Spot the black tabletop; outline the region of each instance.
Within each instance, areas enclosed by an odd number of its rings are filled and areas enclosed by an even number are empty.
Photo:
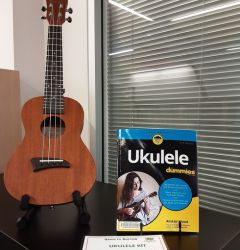
[[[31,224],[24,230],[18,230],[16,226],[16,220],[22,213],[19,209],[19,202],[15,200],[7,193],[3,184],[2,175],[0,175],[0,230],[7,234],[31,250],[48,250],[52,249],[63,250],[80,250],[82,246],[83,240],[85,235],[116,235],[115,224],[116,219],[115,215],[116,207],[115,201],[116,193],[116,187],[113,185],[96,182],[93,188],[86,198],[86,202],[88,210],[91,216],[90,222],[88,226],[79,225],[78,211],[75,205],[71,203],[63,205],[55,206],[51,208],[48,206],[41,207],[36,213],[32,220]],[[165,233],[164,236],[170,250],[196,250],[200,249],[209,250],[222,249],[240,230],[240,218],[218,213],[205,209],[200,209],[200,234],[172,233]],[[235,237],[234,242],[228,250],[234,250],[234,247],[238,246],[238,238]],[[6,250],[2,246],[0,241],[0,249]]]

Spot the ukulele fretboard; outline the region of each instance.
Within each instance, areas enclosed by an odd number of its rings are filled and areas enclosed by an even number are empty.
[[[63,72],[62,49],[62,26],[49,26],[48,31],[48,41],[47,48],[46,65],[45,80],[44,99],[44,103],[43,110],[45,114],[64,114],[64,100],[63,96],[64,92],[63,85]]]

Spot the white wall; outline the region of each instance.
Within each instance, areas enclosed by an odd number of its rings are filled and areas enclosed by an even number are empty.
[[[63,25],[63,56],[64,78],[64,83],[66,91],[65,96],[68,96],[80,102],[83,107],[84,111],[84,127],[81,136],[87,146],[90,147],[90,133],[89,110],[89,99],[88,66],[88,18],[87,13],[88,7],[87,0],[68,0],[69,5],[67,6],[73,8],[73,14],[71,14],[72,19],[72,23],[65,22]],[[70,15],[67,14],[66,17]]]
[[[14,55],[13,36],[13,10],[12,12],[13,4],[13,0],[1,0],[0,17],[0,64],[0,68],[5,69],[14,69]]]
[[[18,1],[14,0],[13,5],[14,37],[14,47],[15,69],[20,71],[20,83],[21,105],[22,105],[28,100],[33,97],[43,95],[44,79],[44,62],[45,58],[44,43],[44,29],[43,22],[40,18],[41,16],[41,12],[42,0],[24,0]]]
[[[101,1],[97,0],[89,0],[88,3],[88,59],[89,84],[89,113],[90,135],[90,145],[91,151],[97,161],[97,179],[102,181],[102,167],[103,169],[102,160],[102,150],[103,152],[102,143],[103,138],[102,127],[102,42]]]

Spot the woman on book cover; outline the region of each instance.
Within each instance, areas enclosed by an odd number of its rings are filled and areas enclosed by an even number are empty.
[[[134,172],[131,172],[127,174],[118,206],[117,214],[119,219],[122,220],[127,220],[125,221],[132,220],[141,221],[143,225],[145,225],[149,223],[148,215],[150,214],[150,204],[149,199],[146,193],[142,188],[142,180],[138,174]]]

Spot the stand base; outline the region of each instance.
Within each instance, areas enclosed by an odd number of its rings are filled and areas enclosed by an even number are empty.
[[[29,203],[30,197],[30,196],[26,194],[22,196],[20,203],[20,209],[25,212],[24,214],[17,219],[16,224],[17,228],[21,230],[25,229],[30,223],[35,213],[42,206],[38,205],[33,205]],[[81,197],[80,193],[79,191],[75,191],[72,193],[73,201],[78,210],[79,216],[79,223],[82,225],[88,225],[90,220],[90,216],[87,210],[87,209],[85,201],[85,197]]]

